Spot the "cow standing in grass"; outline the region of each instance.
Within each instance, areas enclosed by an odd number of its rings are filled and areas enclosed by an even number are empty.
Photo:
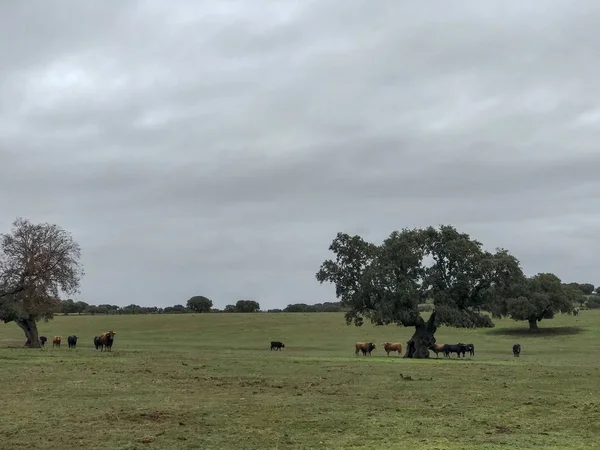
[[[474,345],[472,344],[466,344],[466,349],[471,357],[474,356]]]
[[[439,353],[444,353],[444,348],[446,344],[434,344],[428,348],[435,353],[437,358],[439,358]]]
[[[580,310],[578,309],[580,308],[574,308],[572,312],[573,316],[578,316]]]
[[[386,343],[382,344],[383,347],[386,352],[388,357],[389,357],[390,352],[397,352],[399,357],[401,355],[402,351],[402,344],[400,343],[396,343],[384,342]]]
[[[371,352],[377,347],[371,342],[356,342],[355,347],[355,355],[358,356],[359,352],[362,352],[363,356],[367,355],[371,356]]]
[[[101,353],[105,348],[107,352],[108,351],[112,351],[112,346],[114,341],[114,337],[116,333],[112,331],[104,333],[97,337],[98,339],[94,338],[94,342],[96,346],[96,348],[100,347]]]
[[[62,337],[60,336],[55,336],[53,339],[53,348],[55,347],[60,348]]]
[[[74,349],[76,348],[77,341],[78,337],[74,335],[70,335],[72,336],[68,336],[67,341],[68,339],[68,347]]]
[[[43,348],[47,340],[47,337],[45,336],[40,336],[39,339],[41,347]]]
[[[271,352],[274,348],[277,352],[279,349],[279,351],[283,348],[285,348],[285,346],[282,342],[276,341],[271,341],[271,348],[270,346]]]
[[[465,355],[467,350],[466,345],[462,343],[457,343],[459,344],[445,344],[444,347],[444,356],[450,358],[452,353],[456,353],[458,358],[460,358],[461,352],[464,358]]]
[[[518,357],[520,356],[521,348],[520,344],[514,344],[513,347],[513,353],[514,357]]]

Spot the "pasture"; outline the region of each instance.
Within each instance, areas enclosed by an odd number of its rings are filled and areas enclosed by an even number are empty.
[[[3,419],[0,423],[0,447],[5,448],[67,449],[417,449],[575,449],[594,448],[600,432],[600,311],[583,311],[576,317],[563,315],[540,323],[540,333],[529,334],[524,323],[497,320],[495,329],[467,330],[441,327],[435,335],[439,343],[474,343],[476,356],[471,359],[408,360],[386,355],[380,344],[386,340],[406,343],[414,329],[400,327],[346,326],[342,314],[236,314],[56,317],[52,322],[39,324],[40,334],[50,337],[44,351],[23,349],[24,336],[15,324],[0,324],[0,380],[2,388]],[[93,335],[112,329],[117,332],[112,354],[94,350]],[[367,339],[378,344],[371,357],[354,356],[354,342]],[[65,339],[70,333],[80,336],[76,350],[68,350]],[[60,334],[64,338],[62,348],[52,350],[52,336]],[[285,350],[269,351],[270,340],[284,341]],[[512,345],[517,342],[523,347],[520,359],[512,356]]]

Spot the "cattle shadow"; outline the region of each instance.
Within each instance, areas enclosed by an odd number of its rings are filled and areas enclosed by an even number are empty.
[[[523,327],[513,328],[492,329],[488,331],[488,335],[499,336],[507,336],[530,337],[541,337],[564,336],[576,335],[584,332],[586,329],[576,326],[564,326],[566,327],[561,327],[539,328],[535,330],[531,330]]]

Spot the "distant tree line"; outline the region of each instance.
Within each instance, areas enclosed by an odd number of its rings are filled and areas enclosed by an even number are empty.
[[[284,309],[269,309],[267,312],[277,313],[286,312],[314,313],[331,312],[344,312],[348,310],[342,306],[340,302],[326,302],[324,303],[320,303],[309,305],[304,303],[290,304]]]
[[[121,315],[133,314],[137,315],[150,314],[175,314],[198,313],[252,313],[261,312],[259,303],[252,300],[240,300],[234,304],[227,305],[222,309],[214,308],[211,300],[203,296],[194,296],[187,301],[186,305],[178,304],[172,306],[162,307],[153,306],[149,307],[132,304],[124,306],[105,304],[95,305],[80,301],[75,301],[71,299],[63,300],[58,303],[55,314],[104,315]],[[289,304],[285,309],[270,309],[264,312],[276,313],[285,312],[317,313],[328,312],[343,312],[347,310],[338,302],[326,302],[311,305],[303,303]]]
[[[175,314],[198,313],[227,313],[231,312],[244,313],[251,313],[260,312],[260,304],[252,300],[240,300],[233,305],[228,305],[222,310],[214,308],[211,300],[203,296],[194,296],[187,301],[186,305],[180,304],[165,307],[147,306],[142,306],[135,304],[124,306],[105,304],[95,305],[87,303],[83,301],[75,301],[71,299],[59,301],[56,308],[53,312],[55,314],[115,315],[132,314]]]

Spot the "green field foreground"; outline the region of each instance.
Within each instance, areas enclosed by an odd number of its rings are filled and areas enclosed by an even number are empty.
[[[500,448],[581,449],[600,448],[600,311],[582,311],[578,317],[562,316],[540,323],[542,332],[532,335],[526,331],[526,324],[504,319],[492,330],[466,330],[442,327],[436,334],[438,342],[475,344],[476,357],[464,360],[409,360],[388,356],[379,346],[384,340],[406,342],[414,330],[402,327],[346,326],[342,314],[236,314],[56,317],[52,322],[40,324],[40,335],[63,335],[63,348],[53,350],[50,340],[45,350],[25,350],[22,331],[14,324],[0,324],[0,376],[3,409],[0,424],[0,447],[4,449],[310,449],[495,449]],[[101,353],[93,348],[93,336],[111,328],[117,332],[113,353]],[[354,356],[354,341],[370,340],[379,344],[371,357]],[[81,337],[76,351],[67,349],[66,336],[74,333]],[[269,351],[270,340],[282,340],[287,346],[282,352]],[[521,358],[512,358],[512,343],[522,344]]]

